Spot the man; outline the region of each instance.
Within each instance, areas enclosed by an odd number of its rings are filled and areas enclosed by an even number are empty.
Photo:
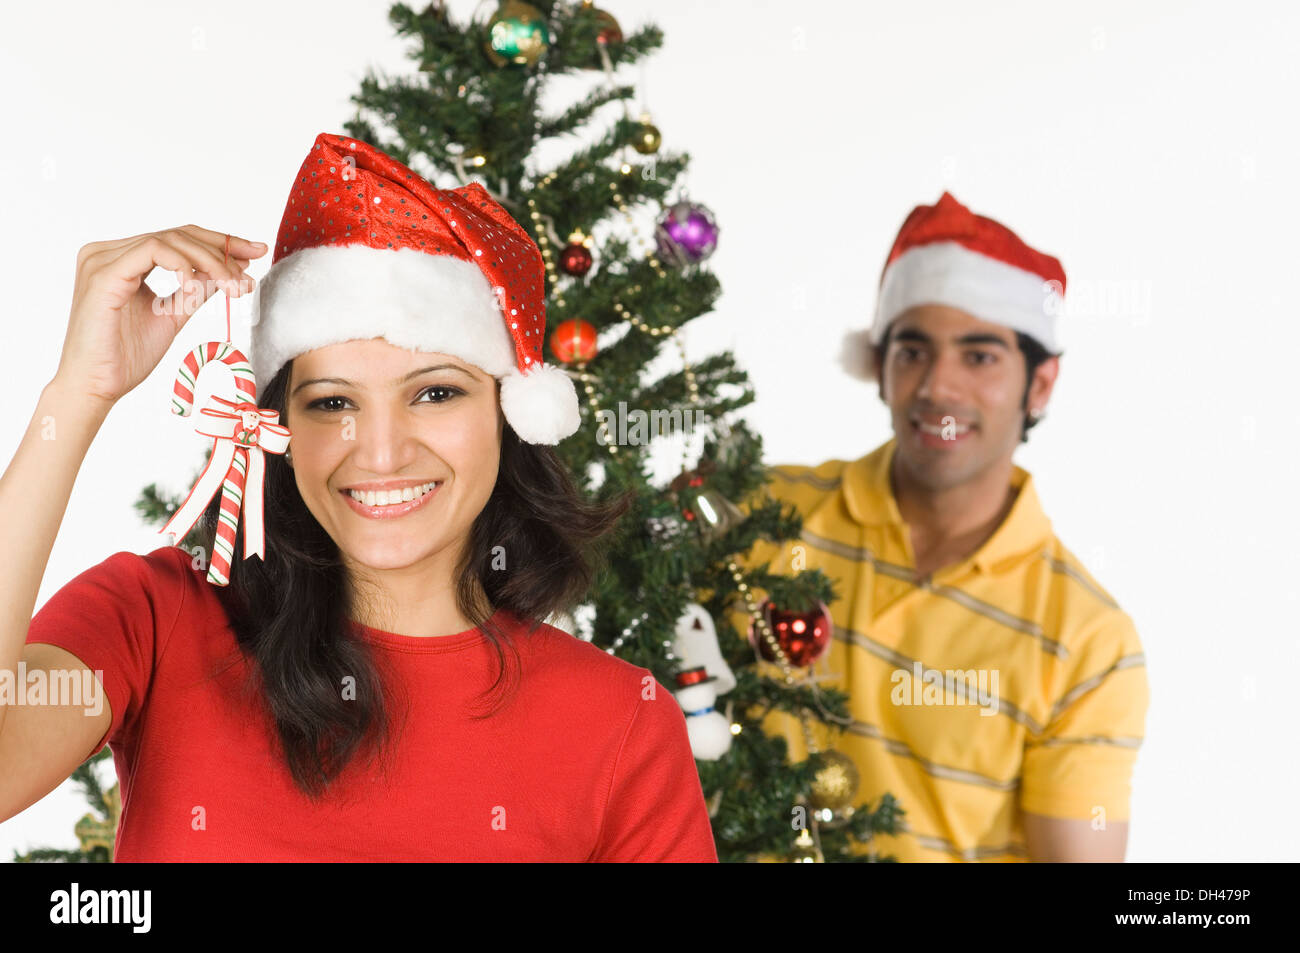
[[[771,559],[773,573],[819,568],[836,582],[833,643],[815,671],[850,696],[851,724],[835,736],[815,725],[814,739],[822,750],[832,747],[854,760],[862,779],[855,804],[872,805],[890,791],[906,811],[904,832],[872,846],[903,861],[1123,860],[1127,843],[1130,775],[1144,731],[1148,689],[1142,648],[1131,620],[1053,533],[1029,474],[1011,461],[1015,449],[1042,416],[1060,368],[1056,324],[1066,283],[1060,261],[1031,248],[998,222],[973,214],[946,191],[936,205],[916,207],[900,229],[882,275],[874,324],[846,339],[845,366],[875,380],[892,418],[894,437],[859,460],[772,468],[771,495],[794,505],[804,519],[801,539],[780,546],[761,542],[747,557],[752,566]],[[764,725],[787,736],[792,762],[808,754],[798,723],[778,711]]]

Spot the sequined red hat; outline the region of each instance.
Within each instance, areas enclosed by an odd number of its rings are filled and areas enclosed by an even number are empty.
[[[251,362],[262,387],[291,359],[312,349],[343,341],[381,337],[398,347],[454,355],[500,379],[501,411],[518,436],[529,443],[554,444],[575,431],[581,421],[573,382],[561,368],[543,363],[542,344],[545,332],[544,265],[539,249],[525,230],[477,182],[448,190],[438,189],[403,164],[362,140],[321,132],[303,162],[285,208],[273,252],[272,266],[252,296]]]
[[[992,219],[975,214],[945,191],[934,206],[915,206],[901,227],[883,269],[873,323],[868,330],[852,332],[845,337],[841,362],[854,377],[875,379],[870,350],[882,340],[889,323],[908,309],[923,304],[941,304],[957,308],[987,322],[1003,325],[1032,336],[1052,354],[1059,353],[1057,319],[1062,309],[1067,277],[1059,260],[1030,247],[1010,229]]]

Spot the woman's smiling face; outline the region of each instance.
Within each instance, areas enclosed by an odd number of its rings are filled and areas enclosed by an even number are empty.
[[[290,447],[296,483],[308,509],[337,544],[345,562],[376,570],[399,569],[427,562],[449,571],[456,563],[473,523],[490,498],[498,473],[503,422],[496,380],[478,367],[446,354],[409,351],[378,338],[333,344],[304,353],[293,360],[286,396],[286,424],[293,433]],[[388,496],[368,497],[365,491],[378,492],[374,484],[396,484],[403,502],[388,503]],[[358,488],[363,500],[348,491]]]

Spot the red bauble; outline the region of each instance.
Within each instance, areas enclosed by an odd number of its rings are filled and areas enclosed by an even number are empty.
[[[555,328],[550,340],[551,349],[558,359],[565,363],[590,361],[597,354],[596,331],[591,324],[581,319],[571,319],[560,323]]]
[[[829,647],[833,633],[833,623],[827,606],[820,602],[812,610],[803,612],[786,611],[776,608],[768,598],[761,606],[761,612],[791,666],[802,667],[815,663]],[[775,662],[775,657],[755,626],[751,624],[749,638],[754,648],[766,661]]]
[[[580,277],[586,274],[593,262],[592,252],[583,244],[576,242],[569,242],[561,252],[559,258],[559,263],[561,270],[570,275]]]

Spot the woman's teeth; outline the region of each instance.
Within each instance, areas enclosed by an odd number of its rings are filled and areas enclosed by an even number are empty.
[[[440,484],[440,480],[413,487],[409,487],[401,490],[379,491],[366,491],[348,490],[349,496],[366,506],[379,506],[390,505],[410,501],[427,493]]]

